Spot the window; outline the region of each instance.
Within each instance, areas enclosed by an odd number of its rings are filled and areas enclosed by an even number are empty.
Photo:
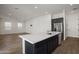
[[[11,26],[12,26],[11,22],[5,22],[5,30],[11,30]]]
[[[22,23],[18,23],[18,28],[22,28]]]

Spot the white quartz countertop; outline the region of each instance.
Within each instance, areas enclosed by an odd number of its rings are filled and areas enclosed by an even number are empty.
[[[23,35],[19,35],[20,39],[21,37],[22,39],[27,41],[31,43],[32,44],[33,44],[46,39],[50,37],[54,36],[61,33],[62,32],[50,32],[53,34],[50,35],[45,33],[35,34],[31,34]]]

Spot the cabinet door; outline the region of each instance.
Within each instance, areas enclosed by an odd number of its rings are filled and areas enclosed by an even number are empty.
[[[53,49],[57,49],[56,48],[58,45],[58,35],[57,35],[53,37],[52,36],[53,45]]]
[[[56,48],[58,45],[58,35],[54,36],[50,38],[49,37],[48,46],[48,53],[52,53]]]
[[[33,44],[29,43],[30,42],[25,41],[25,53],[28,54],[33,54],[34,53],[34,49]]]
[[[53,50],[53,39],[52,38],[48,38],[48,53],[51,53]]]
[[[35,53],[38,54],[47,54],[47,48],[48,50],[47,45],[47,40],[43,40],[45,41],[42,41],[38,43],[35,44]]]

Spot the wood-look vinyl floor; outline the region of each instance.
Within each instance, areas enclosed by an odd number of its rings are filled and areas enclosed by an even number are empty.
[[[21,38],[20,39],[18,35],[20,35],[20,34],[0,35],[0,54],[21,54],[22,53],[22,39]],[[22,34],[21,34],[22,35]]]
[[[53,53],[54,54],[79,54],[79,38],[67,38],[66,40],[62,42],[62,44],[58,47],[56,49]]]
[[[0,35],[0,54],[22,54],[22,39],[18,37],[20,36],[17,35],[22,35],[22,34],[12,34],[8,35]],[[79,39],[75,38],[67,38],[66,40],[62,42],[62,44],[58,47],[56,49],[53,53],[54,54],[78,54],[79,52]],[[25,35],[24,33],[23,36],[24,35]]]

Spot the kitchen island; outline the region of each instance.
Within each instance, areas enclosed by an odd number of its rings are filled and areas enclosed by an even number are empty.
[[[52,33],[47,33],[33,34],[22,35],[18,36],[23,39],[22,40],[23,42],[22,41],[23,47],[23,53],[26,54],[47,54],[52,53],[61,42],[61,33],[59,32],[50,32]]]

